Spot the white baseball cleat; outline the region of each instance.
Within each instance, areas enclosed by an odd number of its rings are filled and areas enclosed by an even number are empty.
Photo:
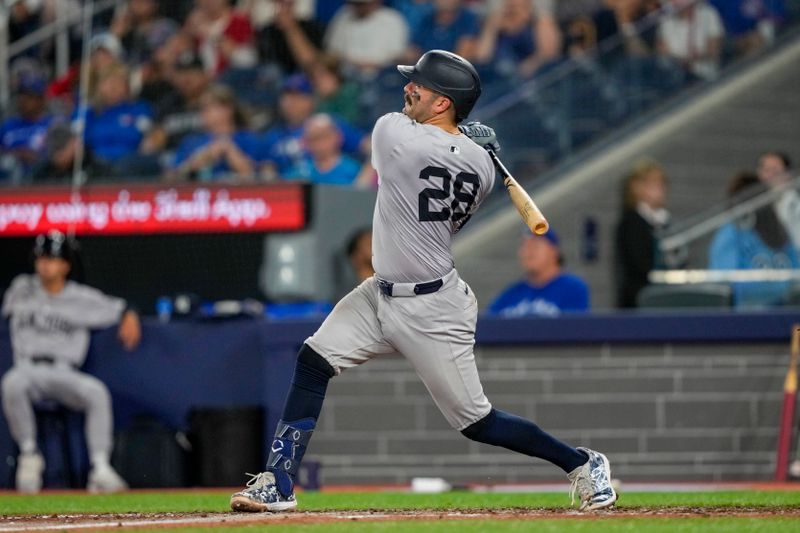
[[[106,464],[93,467],[88,476],[87,490],[92,493],[111,493],[124,491],[128,489],[128,485],[111,466]]]
[[[17,491],[30,494],[37,493],[42,489],[42,476],[45,466],[43,457],[39,452],[29,453],[20,454],[17,459],[16,486]]]
[[[249,474],[252,478],[245,489],[232,495],[230,505],[232,510],[240,512],[276,512],[293,510],[298,505],[293,492],[287,496],[282,494],[278,489],[274,474],[270,472],[264,472],[256,475]]]
[[[573,505],[576,493],[579,495],[581,504],[579,510],[594,510],[606,508],[611,506],[617,501],[617,495],[612,485],[609,462],[605,455],[587,448],[580,447],[576,449],[583,451],[590,458],[585,464],[569,473],[568,478],[572,483],[571,494]]]

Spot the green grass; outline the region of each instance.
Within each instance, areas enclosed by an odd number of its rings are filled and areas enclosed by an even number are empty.
[[[147,513],[170,512],[222,512],[228,510],[229,492],[138,492],[110,495],[90,495],[78,493],[45,494],[32,496],[18,495],[0,495],[0,515],[72,513],[119,513],[138,512]],[[323,493],[302,493],[298,495],[299,509],[308,511],[327,510],[407,509],[536,508],[566,508],[570,505],[567,493],[507,493],[485,494],[465,492],[455,492],[431,495],[383,492],[351,493]],[[680,506],[703,507],[800,507],[800,491],[722,491],[718,492],[638,493],[622,494],[617,507],[671,507]]]
[[[532,531],[537,533],[588,532],[713,533],[764,531],[781,533],[800,531],[800,520],[786,517],[736,517],[715,515],[695,518],[627,517],[612,513],[580,515],[577,519],[560,519],[544,518],[532,520],[479,520],[433,521],[403,520],[380,522],[352,521],[306,525],[274,522],[246,525],[164,529],[158,531],[203,532],[222,530],[226,533],[245,532],[266,529],[271,532],[312,533],[361,533],[372,532],[403,533],[420,531],[441,533],[506,533]],[[30,496],[9,494],[0,496],[0,524],[4,515],[102,513],[145,513],[228,512],[229,492],[182,491],[178,492],[137,492],[113,495],[90,495],[78,493],[61,493]],[[518,493],[482,494],[459,492],[433,495],[370,492],[366,493],[302,493],[298,496],[301,511],[395,509],[461,510],[495,508],[568,509],[569,499],[565,492],[524,494]],[[731,507],[763,508],[766,513],[772,508],[800,508],[800,491],[725,491],[721,492],[637,493],[623,494],[618,504],[619,508]]]
[[[599,521],[531,520],[527,521],[487,521],[419,522],[341,523],[284,526],[278,525],[266,528],[262,525],[226,528],[225,533],[249,532],[263,530],[273,533],[359,533],[369,532],[390,533],[415,533],[419,531],[428,531],[438,533],[509,533],[524,532],[547,533],[603,533],[607,532],[654,533],[723,533],[742,532],[797,533],[799,527],[796,519],[774,518],[767,519],[733,518],[708,519],[704,518],[685,519],[618,519]],[[186,528],[182,529],[158,529],[159,533],[174,532],[185,533],[189,532],[208,533],[208,528]]]

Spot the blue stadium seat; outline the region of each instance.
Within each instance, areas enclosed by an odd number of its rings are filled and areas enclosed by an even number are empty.
[[[732,303],[732,289],[729,284],[707,283],[700,284],[674,285],[650,285],[641,290],[637,297],[637,305],[641,308],[729,308]]]

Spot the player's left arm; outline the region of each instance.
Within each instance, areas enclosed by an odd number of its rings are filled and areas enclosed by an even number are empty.
[[[401,145],[415,138],[415,128],[417,123],[402,113],[395,112],[384,115],[377,120],[371,135],[371,159],[372,165],[380,174],[384,163],[394,154],[399,153]],[[389,177],[381,175],[381,180]]]
[[[0,316],[5,317],[10,317],[13,312],[13,309],[16,303],[22,300],[24,291],[24,286],[29,284],[29,275],[21,274],[14,279],[9,287],[5,292],[3,296],[2,305],[0,309]]]
[[[74,316],[73,321],[79,325],[91,329],[99,329],[108,327],[118,324],[128,309],[127,303],[124,299],[108,295],[97,289],[84,285],[75,283],[71,288],[74,293]]]
[[[129,351],[135,349],[138,345],[141,339],[141,325],[138,313],[134,310],[129,308],[122,315],[118,330],[118,337],[124,348]]]

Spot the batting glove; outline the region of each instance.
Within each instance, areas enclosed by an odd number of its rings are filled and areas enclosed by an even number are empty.
[[[500,152],[500,146],[497,140],[495,132],[492,128],[476,121],[472,121],[458,127],[460,131],[474,142],[485,149]]]

